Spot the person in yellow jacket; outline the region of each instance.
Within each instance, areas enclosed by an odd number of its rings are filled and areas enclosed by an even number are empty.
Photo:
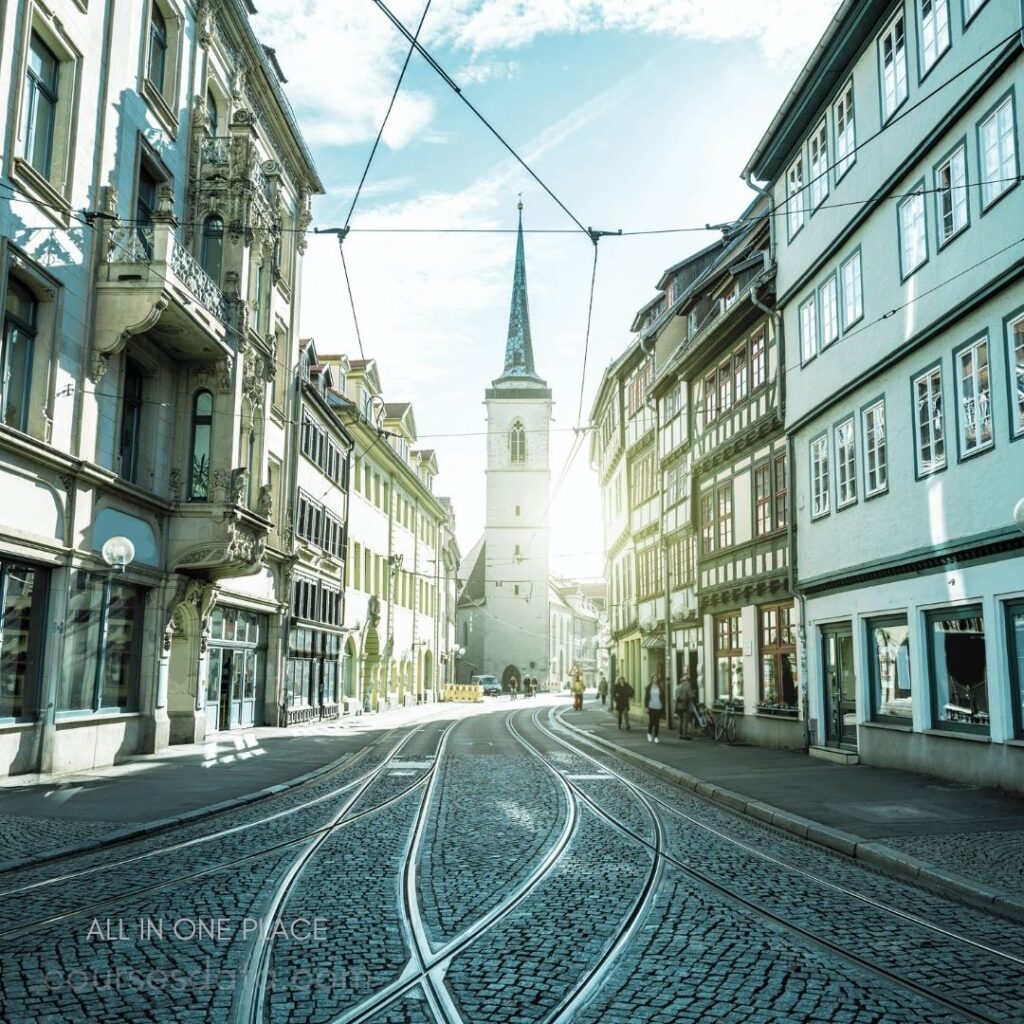
[[[573,696],[573,709],[579,711],[583,709],[583,697],[585,690],[584,680],[581,672],[577,671],[572,678],[570,690]]]

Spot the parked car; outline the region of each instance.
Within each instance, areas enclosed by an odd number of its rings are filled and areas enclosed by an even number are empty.
[[[502,687],[500,682],[496,676],[487,674],[473,676],[471,680],[472,684],[481,686],[483,695],[486,696],[499,696],[502,692]]]

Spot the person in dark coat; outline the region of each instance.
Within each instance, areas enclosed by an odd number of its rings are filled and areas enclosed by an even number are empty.
[[[685,740],[691,740],[690,730],[695,721],[696,701],[697,697],[695,688],[692,682],[684,676],[677,688],[675,707],[679,731],[679,738]]]
[[[612,691],[612,697],[617,715],[618,728],[630,730],[629,710],[631,701],[635,695],[633,687],[627,682],[624,676],[620,675],[615,684]]]
[[[607,680],[602,673],[598,686],[597,691],[603,707],[605,706],[609,690],[609,686]]]
[[[517,699],[519,686],[517,677],[514,674],[510,676],[508,684],[511,698],[513,700]]]

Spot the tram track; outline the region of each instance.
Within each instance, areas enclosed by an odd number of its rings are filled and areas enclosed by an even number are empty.
[[[368,783],[339,810],[327,827],[319,831],[297,855],[266,901],[264,915],[266,920],[277,920],[282,916],[287,903],[305,871],[309,869],[323,845],[337,828],[377,813],[407,797],[419,787],[425,790],[417,820],[417,831],[449,736],[457,723],[446,725],[440,736],[429,767],[412,782],[380,802],[347,819],[345,815],[383,774],[394,755],[380,767]],[[230,1018],[235,1024],[261,1024],[264,1018],[267,992],[267,982],[274,951],[274,934],[268,930],[261,930],[253,939],[242,974],[249,983],[240,988],[233,1003]],[[412,740],[414,733],[410,733],[399,747],[404,748]],[[414,941],[410,948],[417,949]]]
[[[445,984],[445,975],[452,961],[488,932],[510,916],[537,888],[552,871],[569,848],[577,828],[579,809],[569,786],[558,776],[566,801],[566,816],[559,836],[531,872],[501,901],[453,939],[434,950],[423,923],[416,882],[416,869],[433,792],[425,795],[408,847],[403,867],[402,897],[404,917],[403,925],[410,937],[411,958],[401,976],[394,982],[332,1020],[329,1024],[367,1024],[401,1003],[419,990],[424,996],[438,1024],[462,1024],[464,1019]],[[534,754],[517,733],[509,717],[505,725],[514,739]],[[436,785],[436,774],[428,785]]]
[[[778,913],[664,849],[659,850],[651,841],[620,821],[615,821],[616,827],[630,834],[663,862],[671,865],[690,879],[747,912],[878,978],[978,1024],[1006,1024],[1006,1018],[994,1016],[947,993],[882,966],[844,945],[833,940]],[[756,848],[680,810],[661,798],[644,791],[642,787],[607,763],[615,755],[605,754],[606,760],[601,760],[583,751],[538,721],[538,728],[553,740],[618,780],[629,790],[652,805],[652,813],[665,812],[708,834],[718,841],[732,845],[779,868],[795,872],[804,878],[829,890],[857,900],[875,910],[888,913],[903,924],[924,928],[947,942],[953,942],[971,950],[997,959],[1017,970],[1024,969],[1024,958],[981,942],[913,914],[889,906],[875,899],[815,875],[805,869],[789,865],[783,859]],[[1024,989],[1023,976],[1018,990]]]
[[[294,807],[275,812],[250,822],[184,841],[174,843],[124,859],[72,872],[41,882],[0,893],[4,895],[40,890],[45,885],[79,880],[100,870],[110,871],[161,855],[170,855],[258,828],[332,799],[349,794],[342,807],[331,815],[327,823],[278,842],[259,846],[241,856],[221,861],[197,870],[160,878],[150,884],[117,890],[106,896],[28,921],[21,920],[17,925],[0,929],[0,947],[26,934],[84,916],[96,916],[106,910],[173,887],[188,884],[253,862],[302,843],[321,840],[337,829],[373,813],[379,807],[375,806],[346,817],[348,813],[401,752],[423,728],[422,724],[414,727],[389,749],[380,764],[338,788]],[[399,797],[419,784],[417,780],[400,792]],[[399,798],[392,796],[377,806],[384,806]]]

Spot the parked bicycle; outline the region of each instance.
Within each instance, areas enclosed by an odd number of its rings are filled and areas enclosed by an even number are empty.
[[[696,734],[711,737],[715,735],[715,714],[704,702],[700,702],[695,705],[691,705],[691,714]]]
[[[735,743],[737,734],[736,709],[735,702],[727,701],[714,717],[714,736],[716,740],[720,741],[724,738],[730,745]]]

